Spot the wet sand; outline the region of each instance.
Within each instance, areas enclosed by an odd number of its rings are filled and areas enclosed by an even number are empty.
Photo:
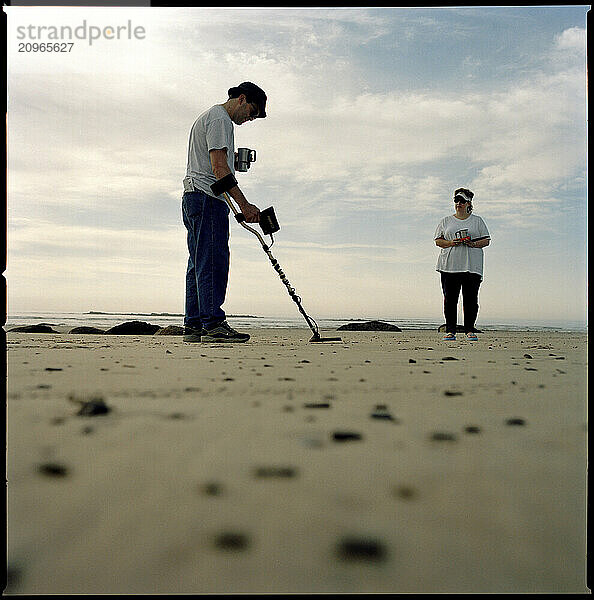
[[[586,334],[487,332],[475,344],[462,340],[446,345],[435,331],[321,333],[342,336],[342,343],[309,344],[310,330],[259,329],[247,344],[184,344],[178,336],[127,336],[7,333],[8,388],[7,409],[8,594],[176,593],[586,592]]]

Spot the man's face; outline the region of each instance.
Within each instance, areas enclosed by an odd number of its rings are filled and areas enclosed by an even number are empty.
[[[239,101],[232,119],[235,124],[240,125],[248,121],[252,121],[257,117],[259,109],[255,103],[249,103],[243,94],[239,96]]]

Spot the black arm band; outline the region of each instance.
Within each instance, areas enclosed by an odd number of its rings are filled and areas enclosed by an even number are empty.
[[[232,173],[229,173],[214,183],[210,186],[214,196],[218,196],[234,187],[238,185],[238,183],[236,179]]]

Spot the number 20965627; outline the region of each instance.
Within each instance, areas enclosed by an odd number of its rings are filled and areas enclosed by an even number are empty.
[[[20,42],[18,45],[18,52],[35,52],[58,53],[64,53],[71,52],[74,42],[47,43],[45,42]]]

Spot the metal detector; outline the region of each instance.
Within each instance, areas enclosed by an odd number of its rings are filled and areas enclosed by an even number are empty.
[[[276,218],[273,207],[260,212],[260,220],[259,224],[265,236],[270,235],[271,241],[270,245],[266,244],[265,240],[259,232],[246,223],[244,215],[236,208],[227,192],[223,192],[224,197],[239,224],[245,229],[249,231],[257,237],[263,249],[281,280],[286,287],[291,298],[296,304],[298,309],[305,319],[313,334],[309,342],[328,342],[343,341],[340,337],[325,338],[320,336],[318,326],[314,319],[309,316],[304,309],[301,303],[301,298],[297,295],[280,266],[278,262],[271,253],[270,248],[274,242],[273,233],[279,231],[280,227]]]

